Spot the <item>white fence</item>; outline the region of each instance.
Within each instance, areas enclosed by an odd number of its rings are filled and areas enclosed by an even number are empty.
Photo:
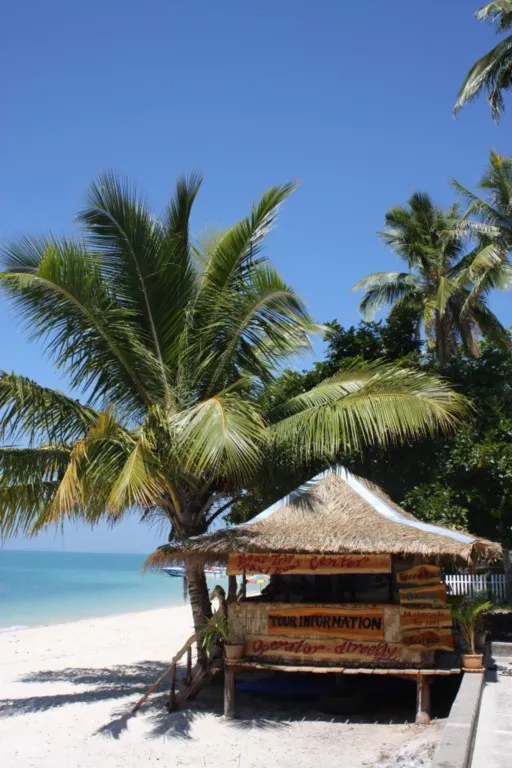
[[[449,593],[455,595],[471,595],[480,592],[487,592],[492,600],[499,601],[506,600],[506,580],[504,574],[494,573],[486,574],[457,574],[445,575],[444,580],[449,589]]]

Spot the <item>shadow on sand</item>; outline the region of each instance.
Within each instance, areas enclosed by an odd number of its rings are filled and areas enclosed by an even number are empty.
[[[150,684],[164,672],[166,665],[155,661],[144,661],[131,665],[121,665],[109,668],[67,668],[60,670],[42,670],[22,677],[21,682],[29,684],[70,683],[81,689],[71,693],[59,694],[33,695],[21,698],[0,700],[0,718],[44,711],[69,705],[124,699],[112,712],[109,720],[96,730],[94,734],[119,739],[133,718],[142,716],[147,727],[147,738],[168,738],[191,739],[192,724],[208,714],[223,717],[223,690],[221,673],[192,701],[181,711],[169,713],[166,706],[168,697],[164,692],[165,682],[159,692],[151,696],[135,716],[131,711],[134,705]],[[240,730],[285,728],[289,723],[303,720],[356,723],[405,723],[413,721],[415,704],[415,684],[404,680],[382,677],[378,679],[362,676],[353,676],[349,679],[341,679],[332,695],[315,698],[301,698],[285,699],[267,695],[258,695],[237,691],[237,719],[230,722],[230,727]],[[446,717],[448,713],[459,683],[459,679],[441,678],[432,691],[433,717]]]

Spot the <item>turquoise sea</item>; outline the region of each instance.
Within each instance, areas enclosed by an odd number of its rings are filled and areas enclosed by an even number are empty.
[[[9,551],[0,549],[0,631],[15,627],[37,626],[71,621],[77,619],[149,609],[162,606],[183,604],[183,579],[173,578],[164,573],[141,574],[141,567],[145,557],[137,554],[105,554],[26,551]]]

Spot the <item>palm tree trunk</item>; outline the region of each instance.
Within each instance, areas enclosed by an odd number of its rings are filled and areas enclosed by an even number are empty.
[[[201,633],[207,619],[211,617],[212,613],[207,584],[203,565],[200,563],[186,561],[185,566],[189,598],[193,616],[194,628],[196,633]],[[204,667],[207,661],[206,652],[202,647],[201,641],[197,645],[198,651],[198,663]]]
[[[446,313],[442,318],[436,312],[436,336],[435,340],[436,348],[436,356],[441,369],[445,368],[448,361],[449,354],[448,350],[449,340],[449,330],[447,321],[447,317]]]
[[[187,561],[185,565],[186,576],[188,584],[188,592],[193,616],[194,626],[196,632],[200,630],[206,621],[212,615],[207,584],[203,566],[201,563]]]
[[[212,613],[208,588],[204,571],[204,566],[202,562],[185,560],[185,570],[188,595],[191,607],[195,632],[200,633],[204,627],[205,621],[211,617]],[[186,499],[182,497],[183,506],[180,510],[180,516],[175,518],[173,527],[176,538],[185,539],[205,533],[206,527],[203,520],[198,520],[198,512],[202,507],[202,502],[192,498]],[[198,648],[198,662],[205,664],[206,657],[199,643]]]

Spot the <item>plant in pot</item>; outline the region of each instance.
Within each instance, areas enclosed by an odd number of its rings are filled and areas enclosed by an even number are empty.
[[[482,669],[483,657],[483,653],[476,653],[476,636],[481,624],[481,620],[484,613],[492,609],[493,604],[490,600],[476,599],[465,599],[453,608],[453,617],[457,623],[461,633],[466,651],[462,656],[462,665],[465,670],[479,671]]]
[[[243,654],[243,643],[229,643],[227,617],[223,611],[218,611],[213,613],[211,617],[206,620],[202,632],[202,644],[208,658],[212,657],[214,650],[223,648],[227,659],[232,660],[240,659]]]

